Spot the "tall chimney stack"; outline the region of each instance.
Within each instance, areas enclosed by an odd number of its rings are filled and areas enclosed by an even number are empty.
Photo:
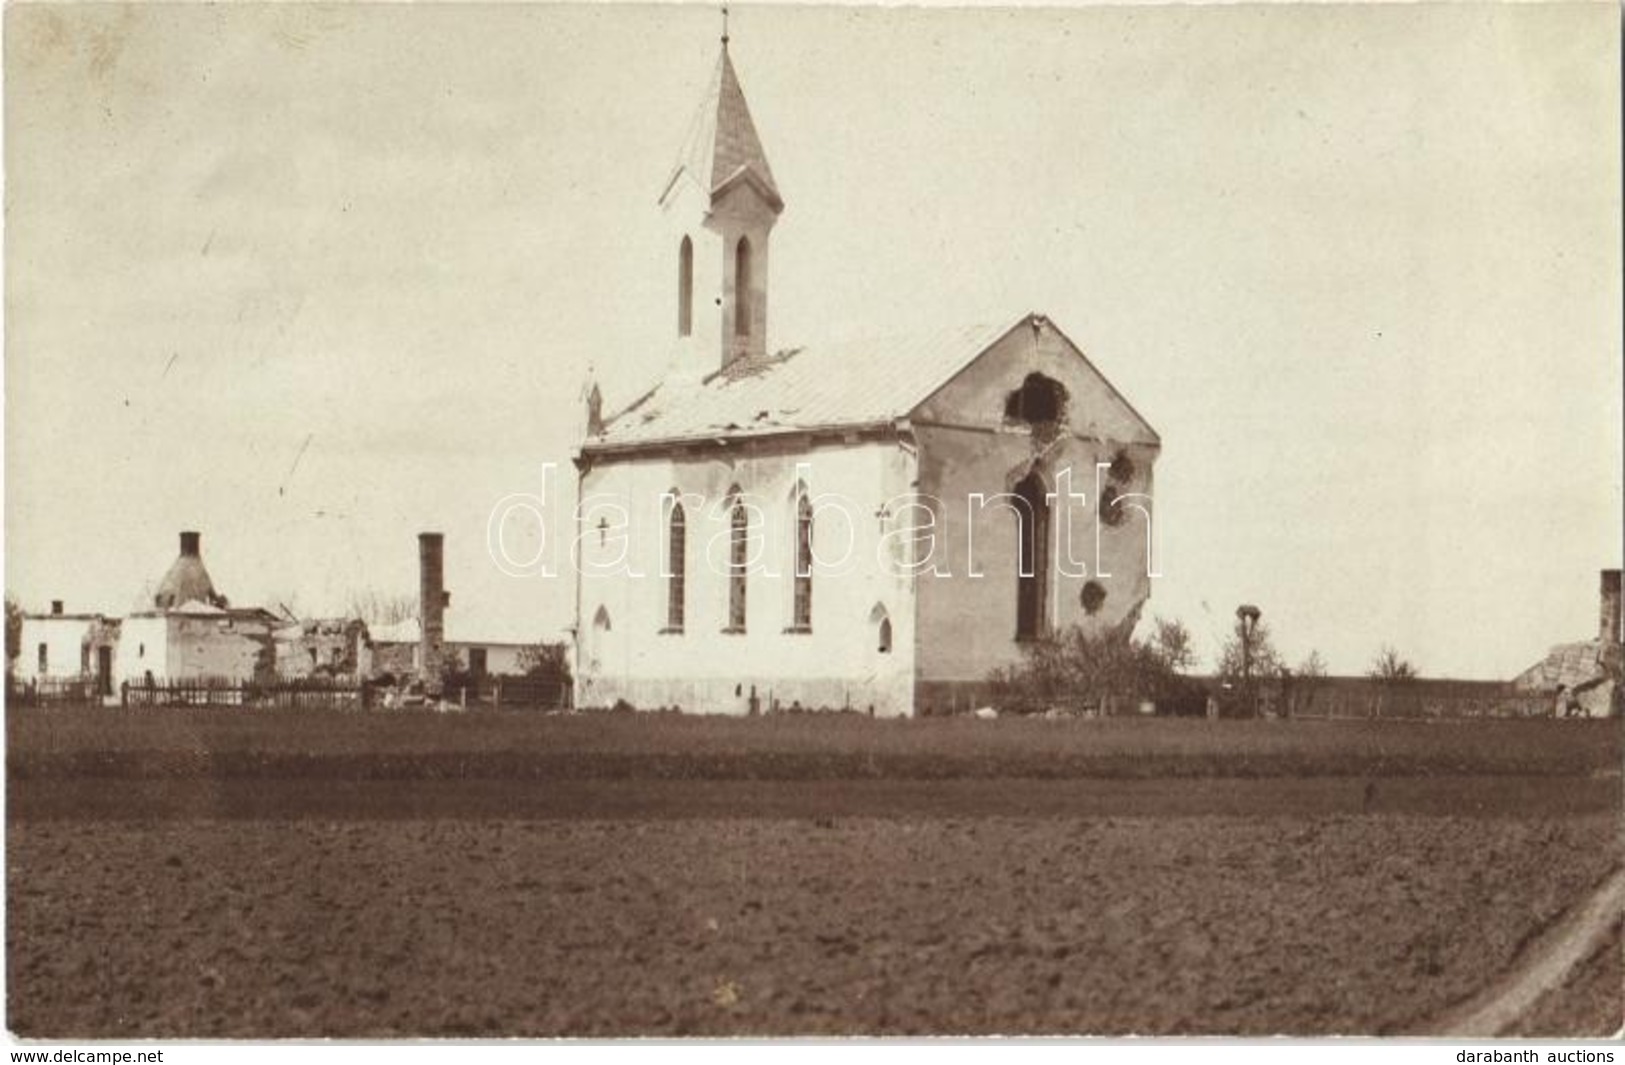
[[[180,555],[185,556],[196,557],[200,556],[200,533],[196,531],[182,531],[180,535]]]
[[[444,611],[447,599],[444,587],[443,553],[444,537],[442,533],[425,532],[420,534],[420,639],[419,676],[427,694],[438,696],[442,689],[442,650],[444,630]]]
[[[1625,643],[1625,634],[1622,630],[1621,569],[1606,569],[1601,571],[1599,639],[1604,645]]]

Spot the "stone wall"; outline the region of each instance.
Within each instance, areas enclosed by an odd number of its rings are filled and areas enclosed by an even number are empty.
[[[167,671],[158,679],[221,678],[242,681],[272,679],[275,674],[276,653],[270,619],[170,614],[168,618],[168,640]]]
[[[276,670],[278,677],[293,679],[315,676],[355,676],[368,674],[371,664],[365,623],[357,619],[310,619],[281,627],[275,632]]]

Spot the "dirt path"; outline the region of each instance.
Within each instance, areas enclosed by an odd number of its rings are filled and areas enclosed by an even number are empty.
[[[1517,965],[1478,994],[1441,1016],[1431,1027],[1431,1034],[1473,1038],[1496,1038],[1508,1032],[1549,992],[1562,988],[1570,973],[1600,948],[1625,909],[1625,868],[1617,868],[1590,896],[1525,944]]]

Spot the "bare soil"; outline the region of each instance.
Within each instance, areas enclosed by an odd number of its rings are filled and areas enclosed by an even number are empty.
[[[84,717],[15,713],[7,720],[7,1026],[32,1037],[543,1036],[890,1034],[1381,1034],[1415,1032],[1517,962],[1519,949],[1620,863],[1619,723],[1483,722],[1483,727],[1350,723],[733,721],[472,715],[461,717],[94,712]],[[1593,959],[1529,1021],[1547,1035],[1610,1031],[1620,1014],[1617,950]]]
[[[1183,778],[1156,780],[1101,778],[1049,779],[1044,778],[917,780],[833,779],[799,781],[443,779],[415,780],[192,777],[120,778],[66,776],[12,780],[7,788],[8,815],[14,819],[135,821],[197,818],[247,820],[606,819],[807,819],[821,817],[939,818],[950,817],[1191,817],[1208,815],[1289,819],[1345,814],[1387,814],[1540,819],[1620,812],[1620,779],[1603,777],[1574,780],[1545,776]]]
[[[1625,720],[1339,721],[1227,721],[1143,719],[977,721],[973,719],[876,720],[853,715],[787,715],[750,719],[640,713],[561,716],[511,712],[431,713],[355,713],[279,710],[64,710],[16,709],[7,716],[7,769],[19,778],[189,776],[282,779],[630,779],[719,780],[1109,778],[1125,779],[1510,775],[1574,778],[1617,772],[1625,756]]]
[[[1562,823],[1383,816],[1263,822],[1235,818],[762,821],[17,822],[7,837],[9,1024],[20,1036],[87,1037],[1046,1033],[1374,1034],[1410,1031],[1513,961],[1519,943],[1593,885],[1617,858],[1610,818],[1576,818]]]

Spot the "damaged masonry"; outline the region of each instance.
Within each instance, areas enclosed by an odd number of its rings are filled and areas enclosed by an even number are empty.
[[[1150,500],[1160,437],[1069,336],[1043,314],[1026,313],[988,324],[777,350],[768,345],[770,237],[785,205],[725,45],[709,90],[659,199],[672,257],[653,267],[674,279],[675,327],[659,385],[619,411],[607,411],[596,385],[587,390],[586,433],[577,457],[579,500],[614,500],[615,512],[577,515],[577,705],[679,708],[745,714],[774,707],[850,709],[894,717],[974,705],[991,672],[1019,661],[1027,646],[1064,627],[1115,633],[1132,627],[1151,591]],[[1081,495],[1100,521],[1074,521]],[[833,559],[851,560],[838,575],[820,571]],[[843,499],[839,517],[818,504]]]

